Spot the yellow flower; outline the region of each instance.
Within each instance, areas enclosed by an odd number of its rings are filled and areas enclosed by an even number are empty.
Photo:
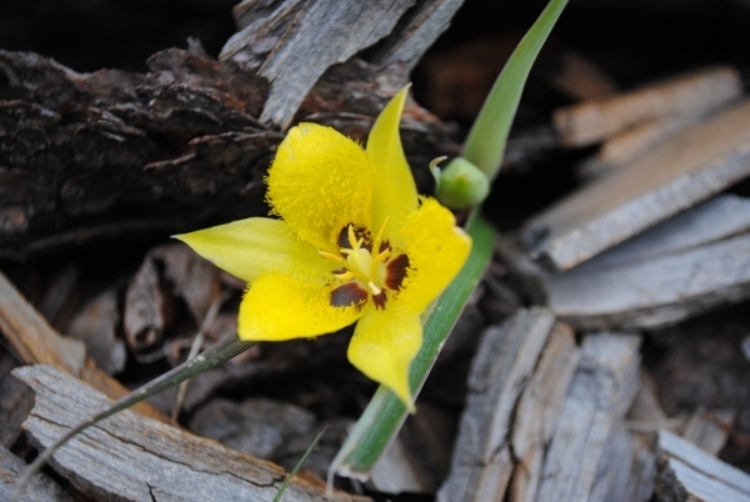
[[[238,321],[238,336],[243,340],[276,341],[317,336],[337,330],[358,321],[348,352],[349,361],[368,377],[388,387],[413,411],[413,405],[408,378],[409,365],[423,342],[420,315],[456,275],[465,262],[471,245],[469,237],[456,225],[452,213],[432,198],[420,198],[403,152],[398,127],[408,88],[403,88],[377,117],[365,149],[331,128],[305,122],[293,128],[281,144],[268,175],[268,200],[279,219],[251,218],[177,236],[203,256],[250,285],[242,301]]]

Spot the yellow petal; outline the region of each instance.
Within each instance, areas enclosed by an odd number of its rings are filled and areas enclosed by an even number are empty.
[[[366,149],[367,155],[376,173],[372,207],[373,214],[372,229],[379,230],[387,217],[389,228],[400,228],[408,214],[417,209],[418,199],[415,183],[403,150],[399,132],[399,123],[409,87],[407,86],[397,93],[379,115],[369,135]]]
[[[442,291],[453,279],[465,263],[471,247],[471,240],[461,228],[455,226],[455,218],[451,212],[432,198],[423,198],[421,207],[409,216],[401,231],[406,253],[409,259],[409,269],[401,287],[401,291],[395,300],[410,312],[421,313]]]
[[[409,367],[422,342],[422,327],[418,315],[405,313],[397,309],[386,307],[383,311],[370,307],[359,321],[348,349],[348,358],[352,364],[368,377],[392,390],[410,411],[415,412],[409,381]]]
[[[285,222],[268,218],[249,218],[185,234],[174,236],[187,244],[200,255],[212,262],[217,266],[233,275],[246,281],[252,281],[263,274],[279,271],[301,276],[323,276],[330,273],[334,265],[322,259],[314,247],[298,238]]]
[[[351,223],[370,227],[373,171],[364,151],[360,146],[331,128],[309,123],[303,123],[291,129],[280,145],[275,159],[268,173],[268,198],[275,212],[279,215],[303,238],[322,250],[335,251],[334,245],[342,228]]]
[[[238,336],[244,340],[267,341],[281,341],[290,339],[311,337],[333,332],[355,322],[362,313],[354,307],[333,307],[330,303],[330,287],[321,282],[311,281],[278,273],[261,276],[253,282],[241,302],[238,320]]]

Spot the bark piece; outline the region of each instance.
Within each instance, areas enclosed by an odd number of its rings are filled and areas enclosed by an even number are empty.
[[[734,410],[715,410],[713,411],[698,411],[692,415],[681,435],[686,440],[699,447],[707,453],[713,456],[717,456],[725,444],[731,432],[735,414]]]
[[[544,76],[559,90],[571,98],[577,100],[586,100],[597,99],[613,95],[618,91],[616,83],[596,64],[579,53],[565,50],[558,58],[553,71],[543,71]]]
[[[51,364],[88,383],[111,398],[116,399],[128,394],[129,390],[98,368],[94,362],[86,357],[84,344],[78,340],[64,337],[54,331],[39,313],[22,297],[18,291],[2,273],[0,273],[0,329],[25,364]],[[146,416],[167,422],[171,421],[147,403],[138,403],[132,409]]]
[[[130,237],[161,239],[173,234],[247,217],[268,215],[263,178],[283,134],[257,123],[268,92],[268,81],[244,71],[233,61],[216,62],[174,48],[151,55],[147,62],[150,71],[142,74],[116,70],[105,70],[84,74],[74,72],[51,60],[32,53],[0,51],[0,63],[12,77],[8,89],[18,100],[0,102],[0,203],[0,257],[20,260],[94,242],[126,241]],[[342,133],[363,142],[376,116],[393,94],[409,80],[403,64],[380,68],[356,58],[326,71],[302,104],[295,120],[315,121],[337,127]],[[402,140],[422,192],[429,192],[433,182],[427,166],[434,156],[459,154],[460,146],[452,139],[453,129],[410,100],[405,109]]]
[[[746,100],[678,134],[641,157],[634,163],[575,192],[528,222],[523,229],[523,239],[533,255],[556,270],[566,270],[584,261],[722,190],[728,186],[750,175],[750,101]]]
[[[10,376],[9,372],[19,364],[10,353],[0,347],[0,446],[11,448],[23,433],[21,425],[34,405],[34,395],[29,387]]]
[[[448,27],[457,10],[462,6],[464,0],[417,0],[414,5],[401,19],[393,31],[381,44],[371,59],[376,64],[386,65],[396,62],[403,62],[410,73],[427,50]]]
[[[502,325],[488,328],[484,333],[468,379],[469,393],[465,410],[460,422],[450,473],[438,494],[438,501],[478,501],[501,500],[513,470],[508,438],[513,422],[513,411],[526,383],[532,374],[554,324],[554,318],[550,311],[536,308],[521,311]]]
[[[575,268],[562,273],[539,270],[531,262],[524,265],[536,279],[537,297],[549,305],[561,319],[577,328],[590,329],[609,327],[664,327],[702,313],[718,305],[736,303],[750,296],[750,199],[729,195],[723,195],[682,213]],[[506,255],[514,262],[525,261],[522,254],[510,252]]]
[[[73,502],[74,499],[59,486],[46,476],[38,472],[31,480],[24,495],[20,497],[18,502]],[[0,500],[10,500],[16,488],[16,482],[22,475],[27,466],[22,460],[15,455],[10,451],[0,444]]]
[[[117,338],[117,332],[120,320],[120,313],[117,289],[109,289],[100,294],[87,303],[73,319],[67,331],[68,336],[81,340],[85,343],[89,355],[103,371],[109,374],[117,373],[123,370],[126,362],[126,349],[123,341]]]
[[[663,429],[658,435],[657,451],[659,467],[659,472],[656,482],[656,493],[658,501],[675,501],[679,500],[717,502],[737,502],[750,500],[750,475],[715,458],[689,442]]]
[[[50,464],[81,491],[97,500],[271,500],[281,485],[286,473],[279,467],[227,448],[213,441],[197,437],[171,426],[124,411],[87,430],[58,451]],[[36,447],[47,447],[63,433],[109,404],[104,396],[51,366],[35,366],[18,369],[13,373],[37,392],[36,405],[25,426]],[[286,491],[285,499],[301,501],[326,500],[325,490],[295,477]],[[334,495],[333,500],[364,500],[338,492]]]
[[[221,291],[219,269],[213,264],[199,256],[187,246],[181,243],[176,243],[157,247],[149,252],[148,258],[160,260],[164,265],[164,276],[171,285],[173,294],[182,298],[188,307],[195,323],[200,326],[203,322],[210,307],[218,298]]]
[[[515,466],[510,487],[510,499],[514,502],[536,502],[546,452],[556,429],[560,412],[564,406],[567,390],[580,359],[580,351],[576,345],[574,334],[566,325],[558,323],[553,330],[535,372],[523,394],[516,408],[511,440]]]
[[[85,361],[85,348],[82,342],[73,339],[61,337],[31,305],[24,299],[4,274],[0,273],[0,329],[23,362],[27,364],[41,363],[52,364],[73,375],[78,376]]]
[[[656,472],[655,457],[648,444],[640,435],[628,433],[619,421],[613,428],[602,455],[595,477],[595,482],[586,502],[648,502],[652,497]]]
[[[580,177],[586,180],[592,180],[608,174],[613,170],[628,164],[653,147],[677,133],[698,122],[703,116],[690,114],[647,121],[615,135],[608,139],[601,147],[595,157],[587,160],[577,167],[577,172]]]
[[[257,55],[243,55],[247,47],[252,54],[259,46],[269,51],[257,73],[271,81],[271,88],[260,121],[288,127],[299,107],[316,82],[331,65],[345,62],[362,49],[368,47],[388,35],[404,13],[412,4],[414,0],[390,0],[386,2],[362,2],[350,3],[337,0],[318,0],[314,2],[303,2],[292,0],[276,5],[277,10],[270,12],[270,17],[257,19],[230,38],[221,53],[220,59],[249,60]],[[323,43],[322,36],[328,36]],[[259,4],[261,8],[266,9],[265,5]]]
[[[610,437],[632,402],[637,391],[638,377],[640,336],[608,333],[587,335],[583,342],[581,360],[571,383],[565,405],[559,417],[559,424],[551,442],[544,465],[538,500],[574,501],[586,500],[599,490],[598,484],[602,482],[601,469],[607,461],[606,451]]]
[[[672,115],[693,114],[707,111],[742,95],[742,86],[739,72],[731,66],[718,66],[694,71],[643,87],[621,95],[589,101],[558,110],[554,113],[553,122],[563,143],[570,146],[585,146],[606,138],[640,122]]]
[[[161,275],[158,265],[152,259],[146,258],[128,286],[125,299],[123,323],[126,339],[130,347],[136,352],[148,349],[156,345],[162,341],[165,331],[173,324],[175,311],[174,300],[169,293],[167,286]]]

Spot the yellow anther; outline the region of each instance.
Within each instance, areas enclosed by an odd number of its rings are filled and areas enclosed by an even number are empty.
[[[376,286],[373,281],[369,281],[368,284],[367,284],[371,291],[373,295],[378,295],[381,293],[381,289]]]
[[[329,260],[337,263],[341,263],[345,261],[345,259],[341,257],[325,251],[319,250],[319,254],[323,257]]]

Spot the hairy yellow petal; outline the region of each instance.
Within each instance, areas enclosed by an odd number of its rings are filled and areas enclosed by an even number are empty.
[[[396,298],[401,308],[405,308],[412,312],[421,313],[442,291],[453,279],[465,263],[471,247],[471,240],[461,228],[455,226],[455,218],[451,212],[432,198],[423,198],[421,207],[409,216],[401,231],[406,253],[409,259],[409,270],[402,284],[402,290]]]
[[[410,411],[415,411],[409,383],[409,368],[412,360],[420,348],[422,341],[422,328],[418,314],[406,313],[398,309],[388,308],[382,311],[370,307],[359,321],[348,349],[348,358],[352,364],[369,378],[388,387],[399,397]]]
[[[408,86],[397,93],[379,115],[369,135],[366,148],[367,156],[376,172],[372,206],[373,214],[372,227],[376,232],[388,218],[388,227],[395,229],[400,228],[407,215],[417,210],[418,198],[415,183],[403,150],[399,132],[399,125],[403,108],[408,92]]]
[[[329,273],[336,266],[323,260],[313,246],[299,239],[286,223],[268,218],[249,218],[185,234],[174,236],[183,241],[199,254],[227,272],[246,281],[252,281],[261,275],[277,271],[283,271],[292,275],[321,277]]]
[[[333,332],[355,322],[362,313],[354,307],[333,307],[330,303],[330,286],[321,282],[309,281],[278,273],[261,276],[253,282],[241,302],[238,321],[238,336],[244,340],[267,341],[281,341],[290,339],[311,337]]]
[[[351,222],[370,228],[373,170],[364,151],[360,146],[331,128],[309,123],[303,123],[291,129],[280,145],[268,176],[268,198],[274,210],[303,238],[322,250],[335,251],[334,245],[342,228]]]

